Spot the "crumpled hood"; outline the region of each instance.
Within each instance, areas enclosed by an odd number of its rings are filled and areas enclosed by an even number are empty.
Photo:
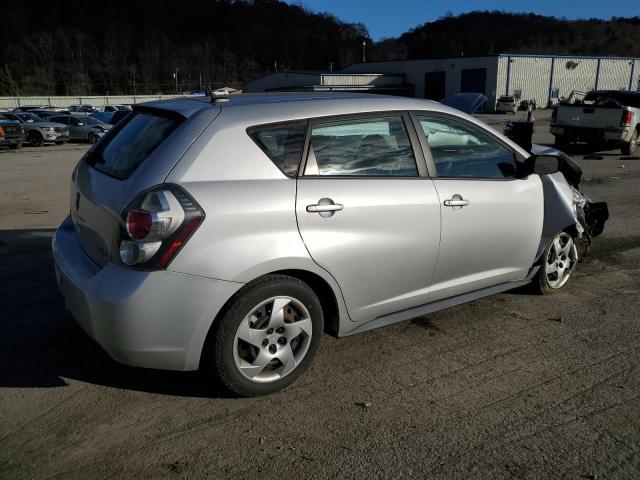
[[[454,108],[470,115],[474,113],[479,108],[489,99],[486,96],[480,93],[461,93],[446,97],[438,102],[442,104]]]

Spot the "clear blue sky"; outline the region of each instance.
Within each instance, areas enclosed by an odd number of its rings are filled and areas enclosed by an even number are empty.
[[[571,0],[552,0],[534,1],[506,0],[353,0],[286,0],[290,3],[301,4],[313,12],[329,12],[345,22],[361,22],[366,25],[372,38],[376,40],[386,37],[395,37],[412,28],[437,19],[449,11],[456,14],[477,10],[502,10],[510,12],[531,12],[539,14],[573,19],[578,18],[604,18],[640,15],[640,7],[636,0],[585,0],[581,1]]]

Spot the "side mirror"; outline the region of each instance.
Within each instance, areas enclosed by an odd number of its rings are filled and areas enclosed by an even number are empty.
[[[523,178],[531,174],[546,175],[558,172],[560,168],[560,158],[555,155],[532,155],[522,164],[518,177]]]

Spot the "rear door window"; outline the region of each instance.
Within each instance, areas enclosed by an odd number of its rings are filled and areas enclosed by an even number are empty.
[[[335,122],[315,123],[312,128],[309,151],[305,171],[305,176],[418,176],[415,158],[407,131],[401,116],[355,119]]]
[[[90,152],[86,161],[103,173],[118,179],[127,179],[135,170],[182,122],[182,118],[176,115],[165,115],[145,111],[135,113],[124,122],[113,128],[113,131]]]
[[[248,133],[253,140],[279,169],[287,176],[292,178],[296,176],[301,158],[306,129],[306,122],[293,122],[293,123],[257,126],[249,129]]]

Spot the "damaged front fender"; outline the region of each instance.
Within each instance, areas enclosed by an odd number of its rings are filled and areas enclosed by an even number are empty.
[[[544,217],[542,234],[536,257],[536,261],[540,258],[545,248],[559,231],[574,230],[576,243],[579,250],[579,258],[583,258],[587,253],[591,243],[591,239],[603,232],[605,223],[609,216],[608,209],[606,202],[593,202],[579,191],[579,186],[582,175],[582,169],[577,162],[559,150],[534,145],[532,150],[535,155],[554,155],[560,158],[558,172],[540,176],[542,182],[544,198]]]

